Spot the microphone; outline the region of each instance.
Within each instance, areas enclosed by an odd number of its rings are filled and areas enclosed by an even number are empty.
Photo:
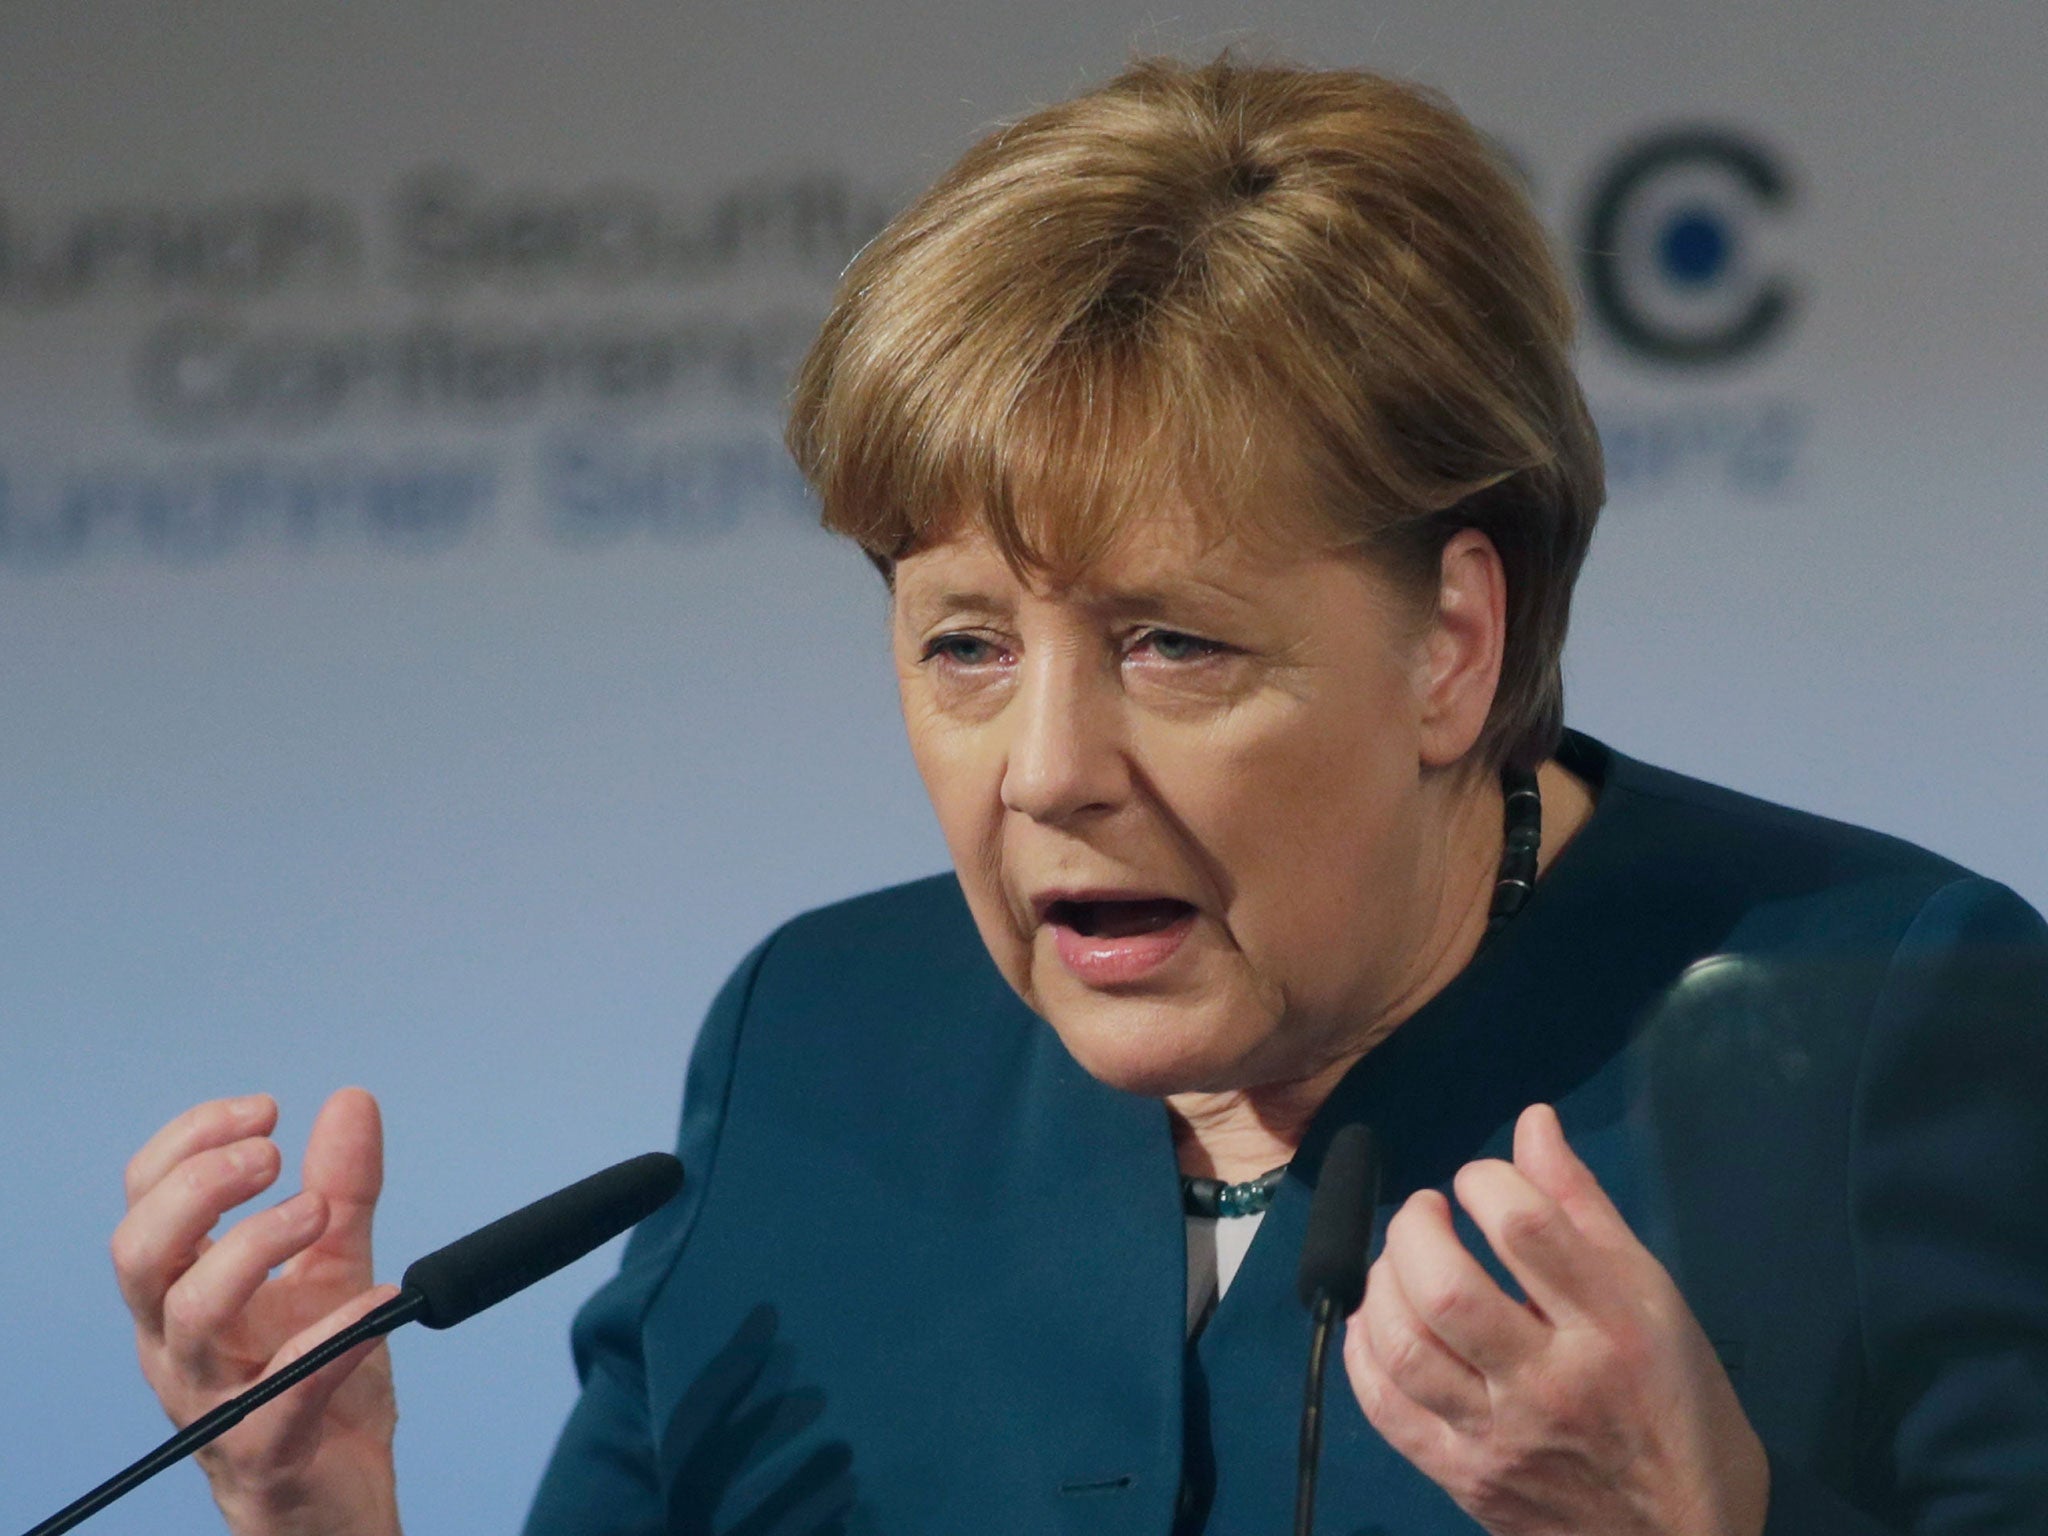
[[[1380,1178],[1380,1159],[1376,1139],[1368,1126],[1354,1122],[1337,1130],[1326,1152],[1311,1203],[1297,1276],[1297,1292],[1304,1306],[1314,1312],[1325,1297],[1341,1316],[1354,1311],[1363,1298]]]
[[[491,1223],[414,1262],[402,1275],[402,1292],[415,1292],[423,1299],[417,1318],[427,1329],[447,1329],[561,1269],[665,1205],[681,1187],[684,1175],[681,1163],[669,1153],[650,1152],[604,1169]]]
[[[1322,1439],[1322,1401],[1329,1340],[1337,1319],[1354,1312],[1363,1299],[1380,1183],[1380,1154],[1373,1132],[1361,1122],[1340,1127],[1327,1147],[1310,1207],[1297,1276],[1297,1293],[1314,1320],[1300,1430],[1294,1536],[1312,1536],[1316,1475]]]
[[[106,1482],[27,1532],[25,1536],[58,1536],[239,1423],[247,1414],[360,1344],[416,1320],[433,1329],[449,1328],[561,1269],[646,1218],[672,1198],[684,1182],[683,1165],[669,1153],[652,1152],[618,1163],[530,1204],[415,1261],[403,1274],[399,1295],[189,1425]]]

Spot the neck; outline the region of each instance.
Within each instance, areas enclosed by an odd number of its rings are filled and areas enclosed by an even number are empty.
[[[1244,1182],[1291,1160],[1316,1112],[1358,1056],[1352,1055],[1300,1080],[1239,1090],[1172,1095],[1167,1101],[1181,1173],[1231,1182]]]
[[[1291,1079],[1248,1088],[1170,1095],[1167,1100],[1180,1170],[1185,1174],[1238,1183],[1291,1160],[1316,1112],[1352,1066],[1439,991],[1470,962],[1484,937],[1502,845],[1502,799],[1498,783],[1490,777],[1466,794],[1450,818],[1433,882],[1439,894],[1437,916],[1394,998],[1365,1026],[1350,1048]],[[1539,876],[1590,816],[1594,801],[1586,785],[1552,761],[1537,774],[1544,802],[1544,832],[1538,859]]]

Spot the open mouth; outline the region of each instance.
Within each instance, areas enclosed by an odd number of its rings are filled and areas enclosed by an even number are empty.
[[[1195,910],[1190,903],[1169,898],[1124,900],[1057,900],[1047,909],[1046,920],[1057,926],[1069,928],[1085,937],[1116,939],[1156,933],[1172,926]]]

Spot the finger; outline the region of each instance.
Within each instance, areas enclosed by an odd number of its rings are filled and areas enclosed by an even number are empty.
[[[278,1106],[266,1093],[217,1100],[190,1108],[165,1125],[132,1157],[123,1175],[127,1202],[130,1208],[156,1186],[173,1168],[195,1154],[251,1136],[267,1135],[275,1126]]]
[[[328,1222],[319,1237],[293,1264],[294,1273],[312,1265],[331,1266],[363,1286],[372,1279],[371,1229],[376,1201],[381,1193],[383,1166],[382,1118],[375,1098],[360,1088],[344,1088],[331,1095],[320,1111],[309,1134],[302,1170],[302,1187],[322,1197],[328,1209]]]
[[[322,1415],[331,1398],[352,1375],[386,1345],[382,1338],[360,1344],[251,1415],[244,1425],[245,1440],[261,1439],[252,1459],[279,1465],[311,1456],[323,1432]],[[399,1294],[398,1286],[386,1284],[363,1292],[288,1340],[265,1366],[264,1377],[271,1376]]]
[[[1550,1105],[1540,1104],[1528,1106],[1517,1120],[1514,1136],[1514,1166],[1539,1189],[1558,1203],[1581,1231],[1601,1246],[1636,1245],[1635,1236],[1592,1172],[1567,1143],[1557,1112]]]
[[[1459,1443],[1459,1434],[1447,1422],[1408,1398],[1377,1358],[1359,1313],[1354,1313],[1347,1326],[1343,1352],[1346,1373],[1354,1395],[1369,1423],[1391,1447],[1428,1475],[1451,1460]]]
[[[1546,1345],[1548,1330],[1543,1322],[1506,1294],[1465,1247],[1453,1227],[1449,1203],[1438,1190],[1417,1190],[1389,1222],[1381,1259],[1398,1279],[1401,1297],[1411,1308],[1418,1323],[1469,1368],[1488,1378],[1504,1376]]]
[[[282,1162],[275,1144],[264,1138],[249,1138],[189,1156],[158,1180],[116,1227],[111,1245],[117,1279],[123,1295],[139,1326],[152,1336],[161,1335],[163,1299],[169,1287],[197,1260],[211,1231],[225,1212],[258,1194],[276,1180]]]
[[[1377,1363],[1408,1399],[1466,1434],[1482,1429],[1491,1416],[1491,1401],[1485,1377],[1452,1351],[1422,1320],[1402,1288],[1400,1275],[1384,1256],[1372,1266],[1365,1297],[1356,1319],[1362,1323],[1367,1341]]]
[[[1577,1228],[1560,1204],[1509,1163],[1482,1159],[1460,1169],[1453,1183],[1460,1203],[1486,1238],[1492,1250],[1525,1291],[1531,1304],[1551,1323],[1578,1321],[1599,1315],[1609,1307],[1616,1284],[1612,1255],[1597,1247]]]
[[[272,1270],[317,1240],[329,1218],[324,1198],[305,1190],[295,1196],[236,1224],[169,1287],[163,1303],[163,1338],[174,1366],[188,1378],[210,1383],[218,1368],[215,1340],[242,1313]]]

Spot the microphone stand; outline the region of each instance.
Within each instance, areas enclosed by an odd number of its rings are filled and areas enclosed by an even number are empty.
[[[1337,1302],[1328,1289],[1318,1289],[1312,1309],[1312,1334],[1299,1436],[1297,1494],[1293,1528],[1294,1536],[1312,1536],[1317,1475],[1322,1438],[1322,1402],[1329,1341],[1338,1315]]]
[[[254,1410],[360,1344],[416,1319],[432,1330],[449,1328],[565,1267],[668,1203],[683,1183],[684,1169],[673,1155],[658,1152],[627,1159],[527,1205],[414,1262],[403,1274],[399,1294],[286,1366],[190,1424],[141,1459],[28,1532],[25,1536],[59,1536],[157,1473],[226,1432]]]
[[[426,1295],[416,1290],[403,1290],[400,1294],[250,1388],[200,1417],[126,1468],[27,1532],[25,1536],[58,1536],[231,1429],[248,1414],[365,1341],[379,1338],[422,1315],[428,1304]]]
[[[1312,1317],[1312,1333],[1300,1428],[1294,1536],[1312,1536],[1317,1475],[1322,1439],[1322,1403],[1330,1340],[1338,1319],[1355,1311],[1365,1294],[1380,1180],[1380,1153],[1372,1131],[1360,1122],[1338,1128],[1325,1149],[1309,1211],[1297,1277],[1297,1294]]]

